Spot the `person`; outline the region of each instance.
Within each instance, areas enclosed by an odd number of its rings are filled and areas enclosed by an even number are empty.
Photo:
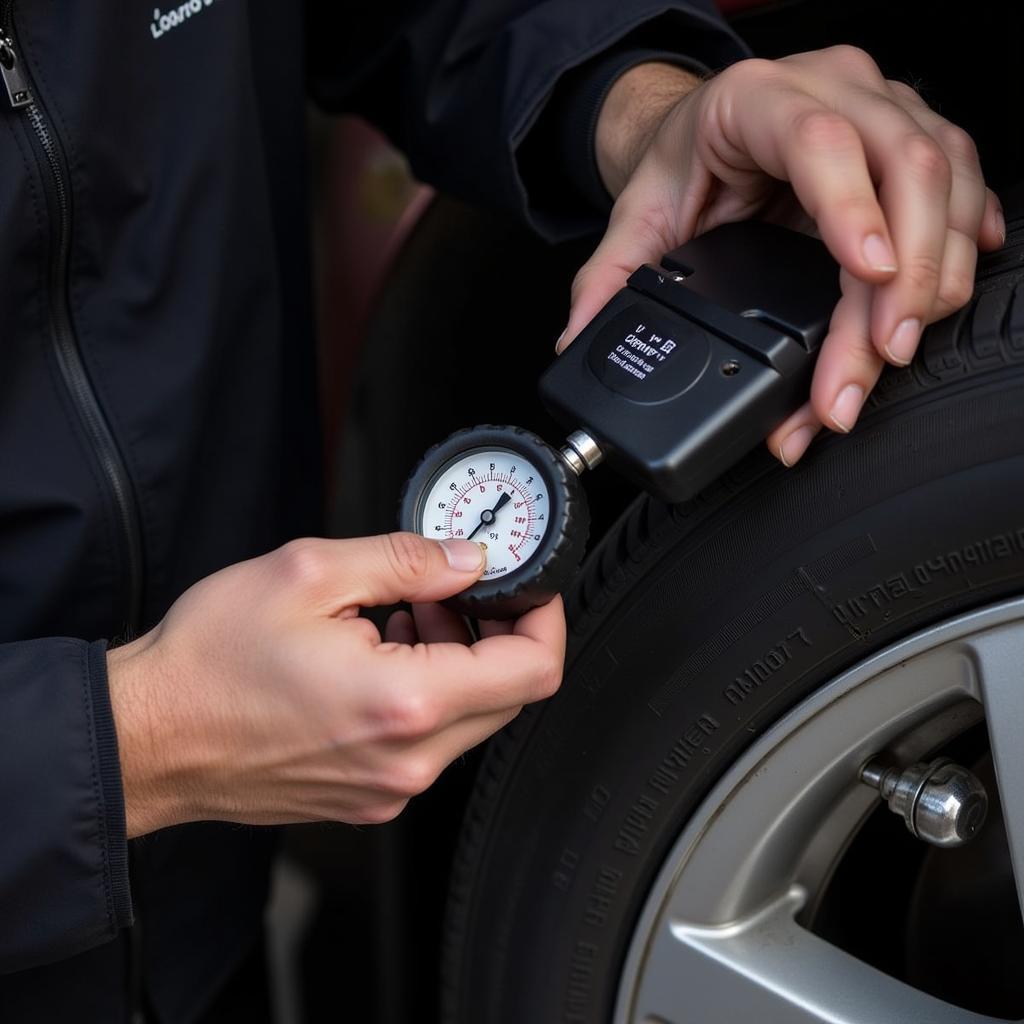
[[[753,60],[707,1],[444,0],[349,11],[346,5],[191,0],[169,9],[126,10],[17,1],[0,6],[0,70],[10,103],[4,113],[0,314],[0,806],[6,833],[0,852],[0,1016],[5,1021],[197,1021],[210,1014],[259,935],[274,830],[247,826],[327,819],[364,824],[391,819],[453,759],[558,686],[566,632],[558,600],[472,642],[436,602],[472,583],[484,567],[479,547],[402,535],[321,540],[306,229],[304,87],[329,110],[354,110],[376,122],[408,152],[418,176],[466,197],[517,212],[552,240],[608,222],[603,241],[576,278],[563,348],[635,267],[720,222],[758,215],[818,230],[841,265],[842,291],[807,404],[769,439],[773,452],[793,465],[821,427],[849,431],[884,362],[909,362],[922,328],[968,299],[978,250],[999,246],[1006,231],[969,139],[849,47],[772,62]],[[358,611],[405,601],[381,635]]]

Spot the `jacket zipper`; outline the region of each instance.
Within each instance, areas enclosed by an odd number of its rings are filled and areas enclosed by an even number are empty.
[[[52,207],[57,210],[56,243],[51,239],[49,306],[51,338],[62,378],[80,417],[107,482],[119,522],[127,571],[127,626],[133,633],[140,628],[143,585],[141,531],[134,494],[124,461],[90,381],[73,328],[68,293],[71,218],[70,199],[62,152],[55,136],[49,131],[45,109],[35,100],[29,76],[22,68],[15,45],[13,0],[0,0],[0,71],[12,109],[25,112],[31,133],[50,173],[41,176]],[[142,1000],[141,965],[141,929],[138,920],[131,930],[128,948],[129,1024],[145,1024],[146,1016]]]
[[[16,111],[23,110],[37,146],[50,173],[41,176],[53,207],[57,211],[56,242],[51,241],[49,292],[50,333],[60,372],[102,469],[117,514],[127,571],[127,626],[133,634],[140,628],[143,585],[143,565],[140,522],[131,481],[122,456],[88,375],[72,323],[68,292],[71,217],[70,198],[63,154],[56,136],[50,131],[45,109],[35,97],[28,74],[18,57],[14,35],[13,0],[3,0],[0,10],[0,70],[11,106]]]

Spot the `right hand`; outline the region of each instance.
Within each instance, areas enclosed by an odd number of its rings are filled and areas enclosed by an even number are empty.
[[[185,821],[214,819],[256,824],[325,820],[376,824],[396,817],[410,797],[425,790],[448,764],[509,722],[525,703],[551,696],[559,685],[565,649],[565,622],[559,598],[509,624],[483,624],[484,638],[469,646],[439,608],[419,617],[419,637],[407,615],[398,612],[383,641],[375,625],[357,615],[361,606],[441,601],[474,583],[484,568],[479,545],[457,540],[439,543],[404,533],[352,540],[298,540],[262,557],[226,568],[189,588],[149,634],[108,654],[110,692],[119,742],[129,838]]]
[[[903,367],[911,362],[924,327],[964,306],[972,297],[978,250],[997,250],[1005,240],[1005,223],[997,197],[986,187],[973,140],[933,110],[906,84],[886,79],[870,55],[849,45],[773,60],[743,59],[704,83],[685,71],[656,62],[637,65],[616,81],[602,105],[595,133],[595,154],[603,182],[617,198],[604,239],[574,280],[570,321],[557,346],[560,352],[622,286],[633,270],[718,225],[756,217],[819,234],[840,266],[841,296],[815,367],[809,401],[769,435],[769,449],[787,466],[795,464],[823,426],[845,433],[852,429],[886,362]]]

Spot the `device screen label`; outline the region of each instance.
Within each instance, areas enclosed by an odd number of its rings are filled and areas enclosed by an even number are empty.
[[[588,359],[591,368],[603,383],[628,397],[640,402],[659,402],[688,390],[702,376],[710,357],[710,343],[704,331],[690,321],[669,319],[645,304],[637,303],[618,314],[602,328],[591,346]]]

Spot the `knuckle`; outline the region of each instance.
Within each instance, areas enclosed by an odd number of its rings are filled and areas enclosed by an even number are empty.
[[[973,296],[974,288],[974,278],[973,274],[961,271],[951,271],[944,273],[938,296],[939,302],[950,309],[958,309],[966,305]]]
[[[749,58],[737,62],[724,69],[709,83],[716,91],[722,89],[732,89],[745,91],[751,89],[760,89],[785,82],[787,78],[787,61],[777,61],[761,58]]]
[[[720,74],[748,74],[752,75],[763,74],[773,74],[776,68],[776,62],[766,58],[758,57],[751,57],[736,62],[724,69]]]
[[[402,798],[406,799],[419,795],[427,790],[437,778],[439,771],[429,758],[418,756],[405,756],[392,772],[387,784],[387,788]]]
[[[940,144],[948,155],[961,164],[977,164],[979,160],[977,147],[973,139],[968,132],[956,125],[946,122],[939,127],[936,131]]]
[[[424,538],[409,532],[387,534],[384,539],[384,551],[390,570],[400,580],[406,583],[417,583],[426,579],[429,574],[431,560],[429,544]]]
[[[846,118],[835,112],[823,109],[810,109],[799,113],[793,122],[793,130],[803,146],[810,148],[828,150],[845,149],[859,144],[856,129]]]
[[[921,105],[924,101],[916,89],[907,83],[899,80],[887,80],[886,84],[890,90],[898,99],[903,101],[912,105]]]
[[[326,573],[326,562],[323,551],[322,542],[315,538],[301,538],[290,541],[278,550],[279,572],[288,581],[298,587],[306,589],[314,589],[323,583]]]
[[[844,379],[861,384],[871,384],[881,370],[883,362],[869,334],[866,333],[844,345],[839,355],[841,359]],[[815,412],[823,422],[827,422],[834,394],[828,380],[816,376],[812,383],[811,393],[812,405]]]
[[[860,75],[872,75],[882,77],[876,61],[862,48],[849,44],[840,44],[829,48],[825,52],[826,60],[841,63],[845,68]]]
[[[409,740],[419,739],[433,734],[439,726],[441,719],[440,709],[436,701],[423,692],[407,691],[382,694],[374,716],[383,735],[388,739]]]
[[[919,179],[947,186],[951,180],[951,169],[949,161],[939,144],[929,135],[915,132],[907,137],[903,144],[903,161]]]
[[[904,262],[904,275],[905,279],[912,289],[919,292],[936,293],[938,288],[941,270],[940,262],[934,255],[921,253]]]

